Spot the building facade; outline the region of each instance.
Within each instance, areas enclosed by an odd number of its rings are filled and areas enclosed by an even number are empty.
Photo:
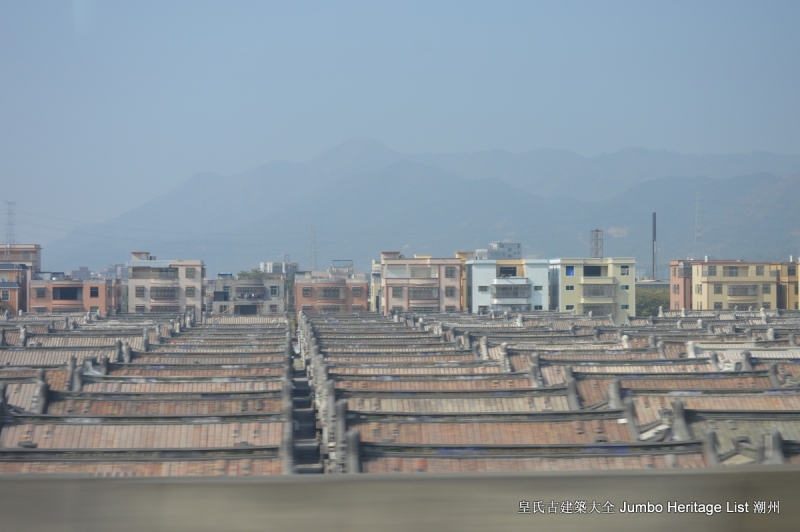
[[[517,260],[522,258],[521,247],[521,243],[513,243],[494,241],[489,244],[488,248],[484,249],[479,249],[475,251],[475,260]]]
[[[31,272],[27,265],[23,264],[0,263],[0,312],[7,310],[12,314],[17,314],[21,311],[27,311],[27,295]]]
[[[203,280],[205,276],[205,267],[202,260],[158,260],[147,252],[133,252],[131,261],[125,263],[129,270],[127,298],[128,313],[193,313],[196,320],[200,320],[203,298]]]
[[[561,258],[550,260],[550,309],[565,312],[573,311],[579,315],[611,316],[614,323],[622,323],[628,315],[635,315],[635,258]]]
[[[283,278],[269,279],[235,279],[232,274],[219,274],[211,286],[207,298],[206,309],[215,315],[223,314],[230,315],[256,315],[281,314],[285,311],[284,282]]]
[[[372,260],[370,276],[369,306],[369,310],[373,312],[378,312],[381,307],[381,274],[382,268],[380,262]]]
[[[670,264],[670,305],[672,309],[712,310],[735,309],[741,310],[754,309],[798,309],[798,285],[797,262],[746,262],[739,260],[672,260]]]
[[[471,260],[466,262],[466,288],[469,313],[484,314],[491,311],[507,312],[519,312],[549,309],[549,260],[529,259],[527,260]]]
[[[312,272],[298,272],[295,276],[295,308],[297,312],[312,313],[324,312],[331,313],[366,312],[369,304],[368,291],[369,286],[366,276],[362,274],[354,274],[350,277],[335,277],[326,272],[320,272],[316,275],[312,275]]]
[[[59,279],[35,279],[30,281],[28,292],[28,308],[30,312],[41,313],[80,312],[92,312],[104,316],[113,315],[121,310],[121,288],[120,281],[115,279],[73,279],[64,277]]]
[[[0,262],[5,263],[25,264],[31,272],[32,276],[41,271],[41,246],[37,244],[3,244],[0,250]]]
[[[283,275],[287,278],[291,279],[296,273],[299,270],[298,263],[294,262],[262,262],[258,265],[261,272],[272,274],[278,274]]]
[[[407,312],[443,312],[462,311],[462,270],[464,266],[460,258],[433,258],[427,255],[416,255],[412,258],[405,258],[398,252],[382,252],[381,257],[381,273],[382,313],[387,316],[394,311]]]

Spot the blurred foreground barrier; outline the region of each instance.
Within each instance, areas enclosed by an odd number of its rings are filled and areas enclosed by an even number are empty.
[[[649,471],[506,475],[352,475],[304,477],[168,479],[116,478],[78,478],[35,476],[9,476],[0,478],[0,530],[95,531],[287,531],[325,531],[494,530],[686,530],[721,531],[800,530],[800,468],[793,466],[693,471]]]

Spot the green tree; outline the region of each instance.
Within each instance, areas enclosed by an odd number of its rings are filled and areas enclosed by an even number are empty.
[[[237,275],[237,279],[250,280],[258,280],[275,279],[279,279],[282,277],[280,275],[263,272],[257,268],[254,268],[249,271],[240,271]]]
[[[669,309],[670,298],[668,290],[644,289],[636,289],[636,314],[639,316],[657,316],[659,311],[659,306],[665,309]]]

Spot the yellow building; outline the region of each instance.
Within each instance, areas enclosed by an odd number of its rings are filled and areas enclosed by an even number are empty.
[[[472,251],[460,251],[455,253],[455,257],[460,259],[462,263],[461,290],[461,309],[467,309],[471,308],[471,299],[468,287],[469,282],[468,277],[468,272],[466,266],[466,262],[474,259],[475,253]]]
[[[778,309],[779,274],[770,263],[746,263],[739,261],[712,261],[692,264],[692,308],[696,310],[721,309],[736,309],[745,310],[751,307],[755,309]]]
[[[793,309],[798,310],[800,299],[798,295],[798,264],[794,261],[783,263],[774,263],[770,265],[770,270],[777,271],[778,289],[778,308],[785,309]]]
[[[550,260],[550,309],[565,312],[573,311],[578,315],[611,316],[615,324],[622,323],[628,315],[635,315],[635,279],[634,274],[635,258],[562,258]]]

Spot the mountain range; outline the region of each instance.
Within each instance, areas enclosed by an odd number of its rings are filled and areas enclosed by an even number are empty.
[[[44,268],[58,271],[86,265],[93,269],[128,260],[130,250],[146,250],[162,258],[200,258],[206,261],[208,274],[254,268],[260,261],[281,260],[285,253],[308,269],[313,227],[318,267],[323,268],[333,259],[353,259],[363,272],[383,249],[451,257],[454,251],[485,247],[492,240],[521,241],[525,257],[588,256],[590,229],[604,229],[606,256],[635,256],[638,268],[651,272],[651,212],[658,212],[659,271],[665,275],[669,259],[706,256],[755,260],[784,260],[800,251],[800,230],[794,208],[800,199],[800,157],[759,152],[729,155],[692,155],[632,148],[588,158],[565,150],[536,150],[520,154],[497,150],[460,154],[402,154],[368,138],[353,138],[305,163],[274,161],[230,177],[204,172],[105,223],[81,225],[43,250]]]

